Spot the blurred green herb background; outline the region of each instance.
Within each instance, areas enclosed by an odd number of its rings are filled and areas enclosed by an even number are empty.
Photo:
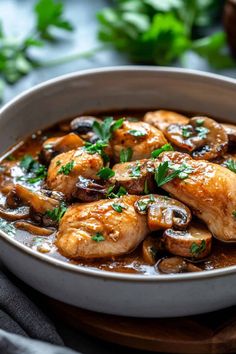
[[[0,98],[3,97],[5,84],[12,85],[33,70],[41,67],[57,65],[73,60],[85,57],[91,57],[99,51],[110,48],[118,51],[130,59],[130,63],[162,65],[169,65],[176,64],[184,66],[185,57],[190,52],[196,53],[203,58],[213,67],[217,69],[236,67],[235,60],[230,56],[225,33],[222,27],[222,17],[225,0],[118,0],[111,2],[110,7],[102,9],[97,13],[98,29],[97,35],[101,45],[86,52],[49,61],[43,61],[32,55],[30,49],[35,46],[39,48],[48,43],[56,44],[58,40],[55,29],[68,32],[68,39],[74,28],[70,21],[65,15],[66,2],[57,0],[39,0],[32,4],[32,12],[34,16],[33,27],[29,33],[16,38],[7,36],[0,21]]]

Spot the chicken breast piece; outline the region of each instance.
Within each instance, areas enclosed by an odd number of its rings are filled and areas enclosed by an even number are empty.
[[[84,148],[79,148],[76,150],[72,150],[68,152],[57,155],[54,159],[52,159],[48,169],[47,184],[50,189],[58,191],[63,193],[67,199],[71,199],[76,190],[76,184],[80,175],[85,178],[98,179],[97,173],[103,166],[103,161],[100,155],[96,153],[94,154],[90,154],[85,151]]]
[[[140,215],[134,210],[134,204],[138,198],[137,196],[126,196],[109,200],[101,200],[93,203],[77,204],[70,206],[61,220],[57,237],[56,244],[60,252],[66,257],[74,259],[79,258],[85,259],[104,258],[118,256],[130,252],[136,248],[148,233],[148,229],[146,221],[146,216]],[[118,212],[118,205],[122,211]]]
[[[159,159],[162,162],[167,161],[175,165],[175,167],[179,167],[185,164],[193,168],[192,172],[188,174],[188,178],[184,179],[175,178],[161,187],[177,199],[189,206],[194,213],[202,220],[206,223],[213,235],[220,240],[231,242],[236,241],[236,218],[233,213],[236,209],[236,174],[226,168],[216,164],[201,160],[193,160],[189,155],[177,152],[166,152],[161,155]]]
[[[165,131],[168,126],[172,124],[188,124],[189,120],[189,118],[181,114],[171,111],[162,110],[159,110],[155,111],[147,112],[144,117],[144,122],[148,123],[161,130],[161,131]]]
[[[120,162],[120,153],[123,149],[132,148],[132,161],[140,159],[149,158],[152,151],[166,144],[167,142],[162,132],[154,127],[146,123],[142,122],[133,122],[125,121],[120,129],[117,129],[113,134],[113,138],[110,143],[113,151],[113,156],[116,162]]]

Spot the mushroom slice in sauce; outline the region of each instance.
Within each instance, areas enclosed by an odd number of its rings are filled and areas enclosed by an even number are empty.
[[[22,207],[18,208],[13,211],[14,210],[9,210],[2,207],[0,207],[0,217],[5,219],[9,221],[14,221],[18,220],[27,219],[30,217],[30,212],[28,207]]]
[[[209,255],[211,251],[212,239],[212,234],[204,225],[198,224],[196,225],[192,225],[186,230],[181,231],[177,230],[169,229],[165,230],[163,237],[163,242],[165,247],[167,251],[174,255],[190,258],[200,259],[204,258]]]
[[[207,117],[194,117],[189,120],[189,124],[185,125],[179,124],[173,124],[169,126],[166,130],[166,136],[169,141],[176,146],[181,149],[187,151],[192,154],[195,159],[201,159],[210,160],[218,157],[223,155],[226,151],[228,146],[228,138],[225,130],[222,125],[211,119]]]
[[[162,132],[149,124],[144,122],[134,122],[124,121],[123,125],[118,129],[113,132],[113,137],[110,142],[113,153],[113,157],[116,162],[120,161],[120,155],[121,151],[128,148],[132,148],[132,154],[131,161],[148,158],[151,156],[151,152],[161,147],[167,143],[167,141]]]
[[[15,227],[19,229],[24,230],[30,233],[31,234],[45,236],[49,236],[55,232],[55,229],[52,229],[41,227],[30,222],[22,221],[16,221],[14,224]]]
[[[202,269],[192,264],[180,257],[169,257],[161,259],[157,264],[156,267],[161,273],[169,274],[173,274],[187,272],[195,272],[202,271]]]
[[[75,133],[80,135],[83,139],[92,143],[94,143],[98,140],[98,136],[94,133],[93,129],[93,125],[95,121],[99,122],[99,123],[103,122],[101,120],[95,117],[91,116],[82,116],[76,118],[71,121],[70,126],[71,130]]]
[[[186,228],[191,220],[191,212],[187,206],[180,202],[174,199],[164,196],[154,195],[141,197],[135,204],[135,207],[138,212],[142,214],[147,212],[148,216],[148,226],[151,231],[156,231],[162,229],[166,229],[174,227],[178,229],[182,229]]]
[[[189,118],[181,114],[172,111],[160,110],[159,110],[151,112],[147,112],[144,117],[144,122],[151,124],[165,133],[166,128],[170,125],[173,124],[183,124],[185,125],[189,123]]]
[[[42,149],[40,155],[40,159],[44,162],[48,164],[49,164],[52,158],[59,154],[63,152],[66,152],[84,146],[84,141],[77,135],[73,133],[70,133],[66,135],[61,137],[56,137],[50,138],[45,141],[42,146]]]
[[[149,235],[143,242],[142,245],[142,256],[145,262],[150,265],[154,265],[156,262],[158,257],[162,252],[163,254],[164,249],[163,247],[161,238]]]
[[[85,178],[81,176],[79,176],[76,184],[76,188],[74,194],[73,192],[73,196],[77,199],[85,202],[89,202],[98,200],[102,198],[107,194],[107,190],[106,186],[100,184],[96,181],[92,179]]]
[[[117,184],[125,188],[129,194],[141,194],[155,191],[154,177],[153,179],[154,167],[154,163],[152,160],[144,159],[142,160],[123,163],[120,163],[113,166],[113,170],[116,174],[109,181],[113,184]]]
[[[228,137],[229,143],[230,145],[235,146],[236,142],[236,125],[223,123],[222,125],[225,130]]]

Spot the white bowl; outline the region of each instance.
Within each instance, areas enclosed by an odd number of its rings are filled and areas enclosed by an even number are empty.
[[[13,100],[0,111],[0,129],[1,153],[21,139],[38,130],[46,127],[62,119],[75,116],[87,111],[97,111],[127,109],[149,109],[164,108],[203,113],[236,123],[236,80],[189,70],[149,67],[134,67],[130,66],[92,70],[61,77],[35,87]],[[0,231],[0,257],[3,263],[16,275],[34,288],[51,297],[82,308],[112,314],[141,317],[168,317],[204,313],[236,304],[236,266],[216,270],[187,274],[146,276],[141,275],[114,273],[104,271],[87,269],[54,259],[30,249],[4,233]]]

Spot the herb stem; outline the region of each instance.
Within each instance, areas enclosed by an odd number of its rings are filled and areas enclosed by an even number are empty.
[[[46,61],[42,61],[38,63],[38,66],[41,67],[51,67],[68,63],[72,61],[78,60],[83,58],[88,59],[95,55],[97,53],[106,49],[108,47],[106,46],[99,46],[83,52],[79,52],[63,57]]]

